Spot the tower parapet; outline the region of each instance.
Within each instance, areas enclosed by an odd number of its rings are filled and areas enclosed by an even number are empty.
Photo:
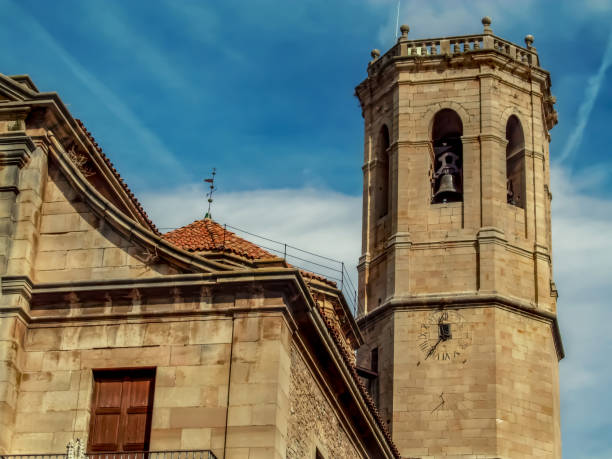
[[[498,65],[511,65],[516,66],[514,71],[528,71],[536,69],[542,72],[542,77],[548,80],[548,89],[550,85],[549,73],[541,68],[537,49],[533,46],[534,38],[530,33],[525,36],[525,46],[520,46],[492,34],[490,17],[484,17],[482,21],[484,29],[482,34],[411,40],[408,40],[409,26],[404,24],[400,27],[401,35],[397,38],[397,43],[381,56],[380,51],[376,49],[372,51],[372,59],[368,65],[368,77],[377,76],[389,63],[409,62],[420,67],[438,67],[443,63],[449,67],[463,65],[470,61],[477,63],[485,58],[494,59]],[[547,129],[551,129],[557,122],[557,114],[553,107],[556,100],[548,90],[545,102]]]

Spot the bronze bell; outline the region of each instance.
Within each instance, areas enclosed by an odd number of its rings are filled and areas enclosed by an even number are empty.
[[[459,197],[459,200],[461,196],[456,184],[456,179],[454,175],[449,173],[446,173],[441,176],[440,180],[440,184],[434,196],[434,202],[456,201]]]

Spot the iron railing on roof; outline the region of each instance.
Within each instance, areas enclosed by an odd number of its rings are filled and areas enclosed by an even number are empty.
[[[281,258],[294,267],[301,269],[335,282],[338,288],[342,293],[354,317],[357,317],[358,305],[357,289],[350,276],[344,262],[336,259],[325,256],[282,242],[235,227],[228,224],[224,224],[224,229],[235,233],[239,236],[252,242],[268,252]]]
[[[289,264],[295,267],[309,272],[334,282],[342,293],[354,317],[357,317],[359,311],[357,289],[344,262],[339,260],[322,255],[279,241],[227,224],[223,224],[225,232],[230,231],[247,240],[276,256],[283,259]],[[225,243],[225,239],[216,242],[222,247]],[[167,231],[178,228],[158,228]]]
[[[73,454],[70,450],[65,454],[32,454],[0,455],[0,459],[217,459],[215,455],[209,450],[179,450],[157,451],[110,452],[102,452],[78,454]]]

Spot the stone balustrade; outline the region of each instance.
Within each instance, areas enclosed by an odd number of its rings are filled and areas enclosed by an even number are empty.
[[[398,59],[441,58],[452,58],[470,53],[488,51],[496,51],[520,63],[530,66],[540,66],[536,48],[532,46],[534,39],[530,34],[525,37],[526,47],[522,47],[501,38],[494,36],[490,27],[491,21],[486,16],[483,20],[484,30],[483,34],[416,40],[408,40],[409,27],[405,25],[400,26],[401,34],[396,43],[388,52],[381,56],[379,51],[375,49],[371,52],[372,58],[368,70],[370,75],[375,73],[390,61]]]

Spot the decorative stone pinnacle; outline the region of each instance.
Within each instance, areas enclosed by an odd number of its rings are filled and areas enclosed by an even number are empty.
[[[408,41],[408,33],[410,29],[408,25],[402,24],[400,27],[401,35],[398,39],[397,41],[400,42],[404,42]]]
[[[534,41],[534,39],[533,35],[529,34],[525,36],[524,40],[527,47],[527,48],[531,48]]]
[[[482,23],[484,27],[484,33],[487,34],[492,34],[492,30],[490,26],[492,21],[491,22],[491,18],[488,16],[486,16],[482,18]]]
[[[374,49],[371,51],[371,55],[373,59],[374,60],[378,59],[380,55],[380,50],[376,49]]]

